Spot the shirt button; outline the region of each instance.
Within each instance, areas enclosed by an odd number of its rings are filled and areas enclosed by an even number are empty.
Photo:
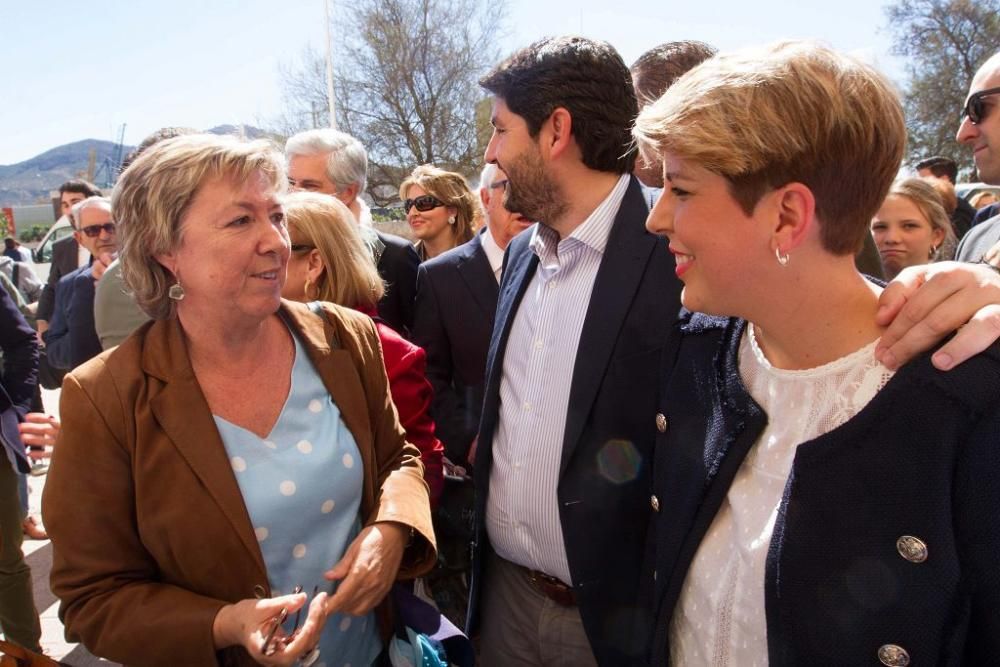
[[[661,433],[665,433],[667,429],[668,424],[666,416],[662,413],[657,413],[655,419],[657,430]]]
[[[928,554],[927,545],[919,538],[907,535],[899,537],[896,544],[898,553],[907,561],[915,563],[921,563],[927,560]]]
[[[544,344],[542,340],[536,340],[535,344],[535,348],[538,349],[542,349]]]
[[[907,667],[910,663],[910,657],[907,651],[901,647],[893,644],[887,644],[879,648],[878,657],[881,663],[889,667]]]
[[[548,289],[555,289],[555,288],[557,284],[555,280],[553,280],[548,283]]]
[[[660,503],[656,495],[652,495],[650,500],[651,506],[654,512],[659,512],[660,508]]]
[[[531,404],[527,401],[523,403],[523,409],[526,411],[530,411],[531,409]]]

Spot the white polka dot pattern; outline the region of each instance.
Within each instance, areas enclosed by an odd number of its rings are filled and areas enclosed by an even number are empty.
[[[296,485],[292,480],[286,480],[280,483],[279,489],[282,495],[286,496],[291,496],[295,494],[296,490]]]

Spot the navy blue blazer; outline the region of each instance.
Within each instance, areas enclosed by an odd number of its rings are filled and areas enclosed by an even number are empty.
[[[79,268],[79,245],[74,236],[68,236],[54,243],[52,247],[52,258],[49,275],[39,300],[36,316],[39,320],[48,321],[52,319],[55,302],[55,289],[57,284],[62,277]]]
[[[425,350],[427,355],[426,375],[434,390],[432,409],[437,437],[443,442],[447,458],[460,465],[465,464],[469,448],[477,433],[483,400],[486,360],[498,302],[499,287],[481,242],[481,235],[476,235],[473,239],[420,265],[417,276],[416,310],[413,331],[413,341]]]
[[[851,421],[798,447],[767,553],[764,587],[769,661],[771,665],[879,665],[879,649],[890,644],[906,650],[913,665],[995,664],[1000,651],[1000,367],[1000,347],[994,347],[947,373],[934,370],[927,354],[900,369],[891,380]],[[680,334],[663,360],[665,384],[660,401],[666,429],[657,439],[653,491],[660,507],[651,530],[646,586],[654,590],[655,637],[651,649],[651,665],[669,664],[669,625],[689,567],[742,462],[767,424],[768,417],[747,393],[738,373],[738,348],[746,322],[695,314],[679,326]],[[926,544],[927,558],[922,563],[907,559],[896,543],[903,536],[917,537]]]
[[[18,429],[18,424],[30,410],[37,382],[38,346],[35,333],[29,325],[6,290],[0,289],[0,348],[3,352],[3,371],[0,375],[0,446],[14,469],[26,473],[30,471],[30,465]]]
[[[96,332],[94,313],[95,284],[92,275],[92,267],[88,265],[80,268],[62,277],[56,287],[56,299],[49,328],[43,335],[46,346],[48,362],[54,368],[70,370],[100,354],[103,350]]]
[[[600,665],[631,665],[642,658],[644,643],[636,631],[645,618],[638,597],[640,567],[650,511],[649,494],[651,457],[655,433],[655,416],[659,359],[679,310],[680,286],[665,241],[646,232],[647,199],[637,179],[632,179],[613,224],[591,297],[583,327],[573,374],[557,494],[568,562],[582,619],[592,649]],[[499,415],[499,392],[508,338],[514,317],[539,261],[529,246],[532,233],[521,233],[507,248],[496,321],[487,364],[486,389],[475,464],[476,509],[473,563],[468,629],[475,632],[485,564],[489,549],[485,518],[494,437]],[[565,382],[570,378],[551,378],[551,382]]]

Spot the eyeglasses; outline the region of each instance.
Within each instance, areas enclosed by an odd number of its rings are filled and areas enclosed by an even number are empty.
[[[296,613],[292,630],[284,637],[276,637],[277,630],[288,619],[288,611],[284,608],[275,616],[265,622],[266,630],[263,644],[261,648],[262,654],[266,656],[274,655],[278,649],[278,643],[286,644],[292,641],[298,631],[303,607],[309,606],[307,604],[299,608]],[[318,645],[299,658],[297,665],[304,667],[310,667],[318,659],[320,652]],[[264,596],[264,589],[258,585],[255,589],[255,597],[261,600]],[[303,591],[302,586],[295,586],[291,594],[298,594]],[[319,590],[319,586],[315,586],[311,597],[315,598]]]
[[[113,222],[108,222],[106,223],[86,226],[81,228],[80,231],[88,237],[95,238],[99,236],[103,231],[110,235],[114,234],[116,229],[116,224]]]
[[[984,98],[993,95],[1000,94],[1000,87],[996,87],[979,91],[970,95],[960,115],[960,119],[964,119],[967,115],[971,123],[978,124],[984,119],[987,111]]]
[[[508,183],[508,179],[503,179],[489,184],[489,189],[505,189]]]
[[[431,195],[423,195],[418,197],[406,199],[403,203],[403,209],[404,213],[408,213],[411,207],[415,206],[418,211],[424,212],[446,205],[435,197]]]
[[[293,252],[303,252],[309,250],[315,249],[315,247],[311,245],[303,244],[291,244],[289,249]]]

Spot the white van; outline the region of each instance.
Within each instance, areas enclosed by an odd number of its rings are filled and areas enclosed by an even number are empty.
[[[35,272],[43,282],[47,281],[52,258],[52,244],[72,234],[74,229],[65,215],[58,219],[48,231],[32,252]]]

